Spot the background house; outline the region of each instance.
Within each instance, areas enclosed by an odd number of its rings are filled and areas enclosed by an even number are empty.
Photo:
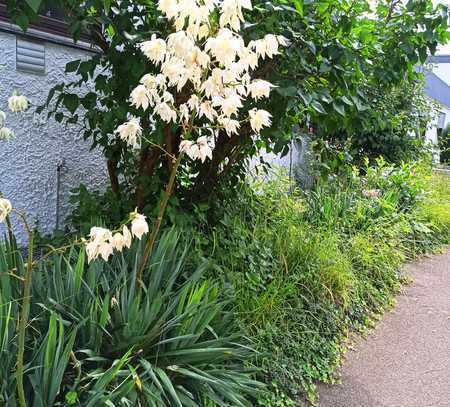
[[[444,131],[450,123],[450,55],[436,55],[430,59],[430,68],[425,73],[426,84],[425,91],[429,97],[439,104],[438,111],[433,122],[430,126],[426,133],[426,139],[431,142],[436,146],[442,137],[446,134]],[[436,161],[443,161],[447,160],[446,154],[440,154],[439,148],[436,148]]]
[[[67,62],[85,57],[90,53],[88,44],[82,43],[75,44],[66,33],[66,26],[58,17],[57,13],[48,12],[48,16],[41,18],[39,24],[30,27],[25,36],[18,27],[11,24],[7,19],[5,7],[0,4],[0,109],[7,113],[6,125],[15,132],[15,138],[7,142],[0,142],[0,191],[13,202],[14,207],[26,211],[30,218],[39,223],[39,229],[45,233],[51,232],[57,225],[61,225],[67,216],[69,209],[68,199],[70,190],[83,182],[92,188],[98,188],[104,183],[106,170],[103,155],[98,151],[90,151],[90,144],[80,140],[79,130],[74,126],[67,128],[51,119],[47,119],[45,111],[40,115],[34,114],[34,107],[40,105],[46,100],[49,89],[64,80],[64,70]],[[7,99],[15,89],[29,98],[34,106],[23,114],[14,114],[7,111]],[[18,236],[22,242],[25,238],[23,234]]]

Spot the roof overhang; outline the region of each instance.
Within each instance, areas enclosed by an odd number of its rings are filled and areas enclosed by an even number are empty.
[[[75,42],[70,34],[69,25],[64,21],[44,16],[40,16],[38,22],[30,24],[28,29],[24,32],[20,27],[11,22],[5,4],[0,4],[0,31],[9,32],[22,35],[22,36],[34,38],[62,45],[87,50],[94,52],[98,52],[97,48],[89,42],[89,38],[85,35],[81,41]]]

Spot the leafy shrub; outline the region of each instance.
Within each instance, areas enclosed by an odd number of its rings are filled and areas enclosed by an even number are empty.
[[[96,261],[87,266],[83,250],[72,249],[67,255],[56,255],[36,269],[33,277],[31,317],[27,335],[25,384],[27,401],[34,406],[72,405],[85,406],[111,405],[124,406],[165,406],[250,405],[248,399],[258,393],[260,385],[251,378],[252,372],[243,366],[253,353],[230,320],[231,314],[225,310],[229,296],[224,296],[221,287],[212,280],[203,278],[208,265],[204,263],[191,273],[184,264],[189,249],[180,247],[178,234],[172,231],[162,237],[147,266],[141,291],[136,288],[136,271],[141,253],[141,244],[134,245],[127,253],[117,255],[108,263]],[[23,273],[23,261],[5,242],[0,247],[0,347],[2,366],[0,373],[0,401],[7,406],[16,406],[14,371],[17,344],[14,329],[20,295],[18,280],[10,272],[13,258],[17,265],[17,274]]]
[[[361,164],[368,156],[372,164],[380,156],[384,157],[388,162],[398,164],[402,162],[419,160],[427,149],[425,143],[424,135],[427,127],[433,116],[432,112],[436,107],[427,96],[423,89],[425,84],[424,78],[418,73],[415,81],[405,81],[388,90],[375,86],[367,90],[367,102],[372,106],[362,113],[358,119],[366,123],[349,131],[343,126],[330,134],[322,134],[322,136],[336,144],[347,143],[347,149],[355,163]]]
[[[438,142],[440,153],[440,161],[441,163],[449,165],[450,163],[450,124],[447,124],[447,126],[439,132],[438,130]]]
[[[77,188],[71,190],[71,194],[69,199],[73,209],[67,221],[71,228],[84,235],[88,234],[91,225],[98,224],[100,220],[107,221],[108,225],[118,225],[123,221],[124,215],[133,211],[134,207],[126,204],[126,200],[114,195],[110,188],[103,192],[97,191],[89,191],[84,184],[80,184]]]
[[[291,139],[291,126],[299,124],[305,131],[312,123],[322,139],[351,140],[355,154],[370,154],[372,158],[384,154],[396,159],[404,159],[415,149],[407,130],[423,129],[425,105],[423,95],[418,91],[423,73],[415,67],[426,62],[428,56],[435,53],[438,43],[445,43],[449,36],[447,10],[443,5],[433,6],[433,1],[380,3],[376,6],[365,0],[357,0],[350,5],[338,0],[307,1],[271,0],[254,0],[252,10],[245,10],[244,17],[249,23],[243,33],[246,41],[262,37],[269,33],[286,35],[292,44],[273,61],[267,61],[259,66],[263,78],[277,84],[268,103],[268,109],[273,115],[273,127],[255,139],[249,127],[230,138],[223,133],[217,138],[213,160],[183,168],[186,182],[178,182],[177,196],[187,204],[213,195],[220,185],[233,190],[238,177],[245,173],[245,160],[256,155],[261,146],[276,153],[286,152]],[[104,151],[113,190],[134,207],[150,203],[147,213],[157,201],[170,173],[165,155],[159,153],[157,146],[174,151],[178,150],[181,128],[160,123],[151,131],[152,126],[143,126],[149,143],[143,142],[138,152],[132,151],[116,137],[110,137],[127,116],[130,93],[145,73],[154,67],[137,51],[139,43],[149,39],[150,33],[162,38],[171,30],[154,1],[127,0],[113,1],[92,0],[87,8],[84,1],[36,0],[32,3],[10,0],[5,3],[12,20],[26,30],[30,23],[37,20],[39,12],[45,14],[47,6],[60,7],[75,41],[89,32],[89,37],[102,52],[96,53],[84,60],[70,61],[65,72],[76,75],[64,83],[57,84],[49,94],[46,105],[56,120],[70,124],[79,123],[82,128],[83,137]]]
[[[442,183],[439,191],[430,181],[449,184],[449,180],[444,181],[431,177],[429,163],[404,164],[393,168],[380,158],[373,167],[367,164],[364,171],[350,168],[339,177],[320,183],[310,192],[302,193],[294,188],[287,178],[275,172],[271,178],[254,180],[250,187],[244,185],[229,205],[223,208],[224,214],[219,225],[209,227],[210,243],[198,240],[198,254],[213,257],[219,271],[229,280],[236,292],[234,309],[238,319],[260,352],[254,363],[263,370],[262,377],[272,390],[272,395],[260,397],[259,404],[266,406],[289,405],[289,395],[294,402],[304,391],[312,401],[315,397],[314,382],[318,380],[333,382],[342,351],[342,343],[349,330],[361,329],[370,323],[372,316],[391,304],[393,297],[404,278],[399,269],[406,259],[437,248],[449,238],[450,219],[436,216],[450,206],[448,191]],[[209,228],[205,224],[202,233]]]

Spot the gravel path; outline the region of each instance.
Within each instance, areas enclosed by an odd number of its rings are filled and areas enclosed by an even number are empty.
[[[394,309],[386,314],[366,339],[358,339],[351,350],[347,354],[341,370],[342,384],[331,386],[319,385],[319,407],[450,407],[450,246],[445,253],[408,265],[407,269],[413,279],[413,283],[405,287]]]

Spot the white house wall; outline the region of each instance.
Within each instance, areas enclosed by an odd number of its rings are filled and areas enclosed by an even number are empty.
[[[14,130],[15,138],[7,142],[0,141],[0,191],[11,200],[15,208],[25,211],[31,220],[38,223],[40,232],[48,233],[55,230],[57,211],[62,222],[66,218],[70,210],[68,199],[70,190],[83,182],[91,189],[101,188],[105,183],[106,166],[102,154],[98,151],[90,152],[90,143],[82,141],[77,126],[67,127],[47,118],[45,110],[42,115],[37,115],[32,108],[24,114],[13,114],[7,110],[7,99],[15,88],[27,96],[36,107],[46,100],[49,89],[64,79],[64,69],[67,62],[86,57],[86,51],[46,42],[45,47],[46,73],[39,75],[16,71],[16,35],[0,31],[0,96],[0,109],[7,113],[6,126]],[[62,163],[60,182],[60,205],[57,209],[57,166]],[[22,243],[26,240],[24,232],[20,232],[18,238]],[[0,229],[0,233],[4,233],[5,229]],[[17,218],[12,221],[17,224]]]

